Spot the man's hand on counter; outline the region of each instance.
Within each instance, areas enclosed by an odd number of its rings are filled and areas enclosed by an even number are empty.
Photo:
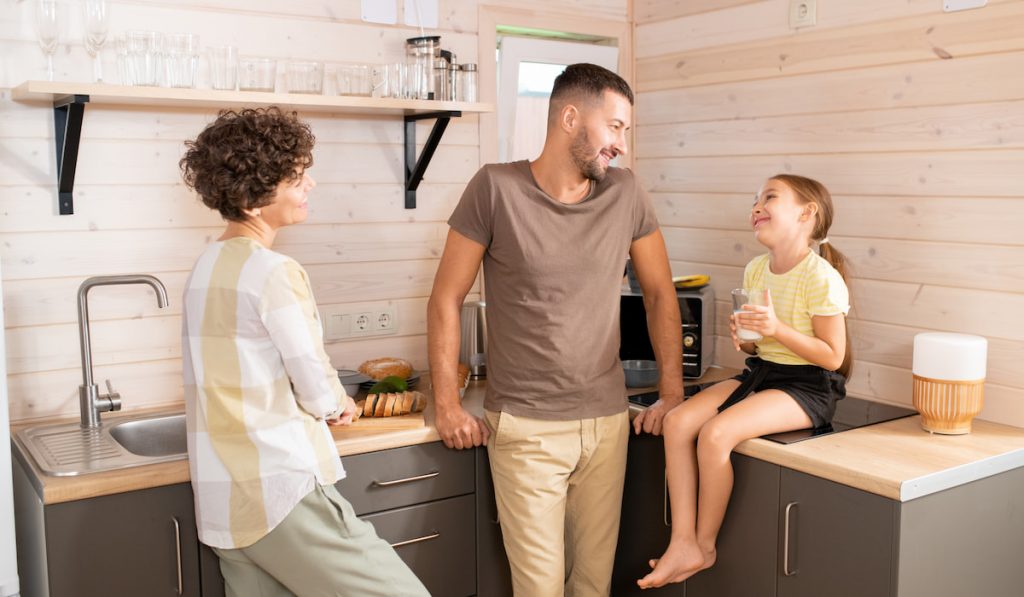
[[[465,449],[487,444],[489,436],[489,430],[483,420],[471,414],[459,404],[444,405],[436,404],[434,425],[444,443],[448,448]]]
[[[663,393],[659,399],[649,407],[641,411],[633,420],[634,431],[638,436],[642,431],[656,435],[661,435],[662,431],[662,426],[665,415],[674,408],[683,402],[683,395],[681,392],[677,395],[668,395]]]

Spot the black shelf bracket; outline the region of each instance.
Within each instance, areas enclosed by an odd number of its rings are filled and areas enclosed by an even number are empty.
[[[74,182],[83,121],[85,104],[89,101],[89,95],[68,95],[54,100],[55,141],[58,182],[58,202],[60,215],[73,215],[73,196]]]
[[[405,173],[405,209],[412,209],[416,208],[416,192],[418,187],[449,122],[452,117],[461,117],[461,111],[441,111],[404,116]],[[425,119],[436,119],[420,157],[416,158],[416,121]]]

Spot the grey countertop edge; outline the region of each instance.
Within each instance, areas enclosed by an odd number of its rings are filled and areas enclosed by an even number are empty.
[[[900,502],[906,502],[933,494],[1005,472],[1024,466],[1024,448],[957,466],[903,482],[900,487]]]

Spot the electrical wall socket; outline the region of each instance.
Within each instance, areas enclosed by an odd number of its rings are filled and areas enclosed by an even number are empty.
[[[789,24],[792,29],[813,26],[816,24],[816,0],[791,0],[790,5]]]
[[[325,323],[325,340],[342,340],[372,336],[397,334],[398,324],[395,308],[391,303],[372,308],[365,304],[357,307],[340,305],[325,307],[322,311],[322,317]]]

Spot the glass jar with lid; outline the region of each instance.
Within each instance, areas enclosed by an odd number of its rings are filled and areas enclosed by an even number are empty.
[[[408,66],[407,89],[406,96],[415,99],[433,99],[436,95],[436,85],[435,68],[441,60],[440,36],[423,36],[406,39],[406,62]]]

